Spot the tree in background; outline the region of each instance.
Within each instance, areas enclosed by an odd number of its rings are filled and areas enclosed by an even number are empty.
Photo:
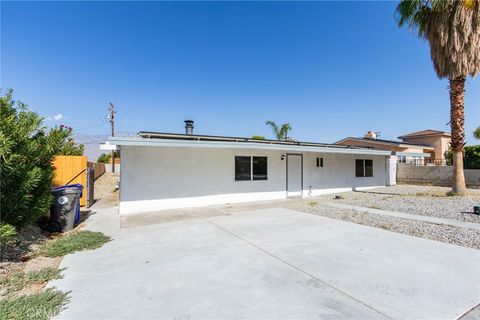
[[[251,138],[251,139],[256,140],[265,140],[265,137],[263,136],[257,135],[253,135]]]
[[[266,124],[267,125],[271,127],[274,134],[278,140],[288,140],[288,133],[291,129],[292,131],[292,126],[288,123],[284,124],[279,127],[275,122],[271,121],[267,121]]]
[[[475,145],[471,146],[468,146],[464,147],[464,160],[463,158],[464,169],[480,169],[480,145]],[[453,153],[450,149],[449,151],[445,152],[445,158],[447,161],[447,163],[451,163],[453,160]]]
[[[20,102],[15,103],[12,98],[12,92],[8,91],[0,97],[0,189],[0,203],[1,209],[0,224],[4,226],[8,224],[19,228],[34,222],[41,216],[48,212],[52,199],[50,192],[54,171],[52,160],[64,149],[70,134],[69,130],[57,127],[49,129],[42,125],[43,119],[36,113],[29,110],[26,105]]]
[[[104,153],[100,155],[97,160],[97,163],[105,163],[105,164],[109,163],[111,158],[111,154],[109,153]],[[115,151],[115,159],[119,158],[120,156],[119,151]]]
[[[396,9],[398,21],[400,27],[405,25],[418,31],[418,36],[427,40],[430,46],[431,58],[438,78],[449,78],[450,102],[451,148],[453,153],[453,162],[454,170],[452,191],[457,194],[464,194],[466,190],[463,168],[464,128],[464,101],[465,83],[467,75],[474,76],[480,72],[480,6],[478,0],[466,0],[462,1],[448,0],[401,0]]]
[[[474,132],[473,134],[476,139],[480,140],[480,127],[477,127],[477,128]]]
[[[103,163],[107,164],[109,161],[111,157],[111,154],[108,154],[104,153],[100,155],[97,160],[97,163]]]
[[[59,153],[61,155],[80,156],[82,156],[84,151],[85,146],[82,144],[76,144],[72,138],[68,138],[65,142],[62,148]]]

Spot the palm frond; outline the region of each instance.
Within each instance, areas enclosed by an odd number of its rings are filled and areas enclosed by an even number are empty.
[[[395,16],[400,27],[406,26],[410,29],[417,30],[419,37],[426,39],[430,46],[431,58],[436,72],[439,78],[447,78],[452,79],[463,78],[469,75],[474,76],[480,72],[480,7],[479,0],[401,0],[397,6]]]
[[[401,0],[396,9],[395,16],[400,27],[406,26],[410,29],[417,30],[419,37],[425,37],[426,28],[427,26],[431,10],[432,10],[429,4],[431,2],[427,0]]]
[[[282,135],[280,129],[277,124],[273,121],[270,121],[270,120],[266,122],[266,126],[267,125],[271,127],[274,134],[278,140],[280,140],[282,139]]]
[[[280,134],[282,138],[282,139],[287,140],[288,136],[288,130],[289,132],[292,128],[292,126],[288,123],[282,125],[280,130]]]
[[[473,134],[476,139],[480,140],[480,127],[477,127]]]

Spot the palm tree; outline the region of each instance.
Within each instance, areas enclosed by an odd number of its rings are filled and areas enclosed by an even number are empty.
[[[288,140],[288,131],[292,130],[292,126],[288,123],[281,125],[281,127],[277,127],[279,126],[274,122],[272,121],[268,121],[267,120],[266,125],[268,125],[271,127],[273,132],[278,140]]]
[[[476,139],[480,140],[480,127],[477,127],[473,134]]]
[[[466,190],[463,168],[464,128],[464,101],[465,83],[467,75],[474,76],[480,72],[480,9],[479,0],[401,0],[396,9],[399,27],[407,26],[418,31],[418,36],[429,42],[431,58],[438,78],[448,78],[449,82],[450,104],[451,147],[453,154],[453,182],[452,191],[456,194],[464,194]]]

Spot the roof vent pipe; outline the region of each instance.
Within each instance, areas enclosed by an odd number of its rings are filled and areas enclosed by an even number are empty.
[[[377,139],[378,133],[373,131],[368,131],[366,135],[364,137],[368,139]]]
[[[187,120],[183,121],[185,122],[185,133],[188,135],[193,135],[193,131],[194,125],[193,127],[194,121],[192,120]]]

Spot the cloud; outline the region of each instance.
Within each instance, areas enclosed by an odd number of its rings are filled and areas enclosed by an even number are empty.
[[[66,118],[64,115],[59,113],[60,114],[57,114],[52,117],[47,117],[46,120],[49,121],[59,121]]]

